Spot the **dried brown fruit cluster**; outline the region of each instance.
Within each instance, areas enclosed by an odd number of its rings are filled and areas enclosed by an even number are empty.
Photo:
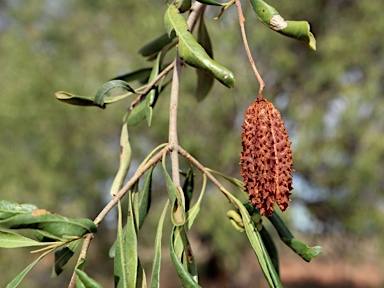
[[[288,139],[288,134],[285,128],[280,113],[273,104],[262,98],[258,98],[255,102],[251,103],[245,113],[245,119],[243,125],[242,140],[243,150],[241,154],[241,174],[244,179],[244,187],[249,195],[249,199],[255,208],[259,209],[261,215],[269,216],[273,214],[275,201],[283,212],[288,206],[290,192],[292,189],[292,153],[290,147],[291,143]]]

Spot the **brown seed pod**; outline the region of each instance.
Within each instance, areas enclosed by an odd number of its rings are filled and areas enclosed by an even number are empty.
[[[245,113],[245,119],[243,124],[242,141],[243,150],[241,154],[241,174],[244,179],[244,187],[249,195],[249,199],[255,208],[259,209],[261,215],[268,216],[273,215],[274,205],[275,201],[283,212],[288,206],[290,192],[292,189],[292,153],[290,147],[291,143],[288,139],[288,134],[285,128],[280,113],[273,104],[262,98],[257,98],[255,102],[251,103]]]

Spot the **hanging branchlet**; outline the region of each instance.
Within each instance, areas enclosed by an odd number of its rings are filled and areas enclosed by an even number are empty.
[[[287,209],[292,187],[292,153],[290,147],[291,143],[288,139],[288,134],[285,128],[280,113],[273,104],[262,98],[257,98],[255,102],[251,103],[245,113],[245,119],[243,124],[242,141],[243,150],[241,154],[241,174],[244,179],[244,188],[248,192],[251,203],[259,210],[261,215],[268,216],[272,215],[274,210],[274,203],[276,202],[282,211]]]

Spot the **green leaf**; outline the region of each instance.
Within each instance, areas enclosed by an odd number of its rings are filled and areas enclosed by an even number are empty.
[[[138,196],[138,207],[136,211],[137,211],[138,217],[137,216],[138,224],[137,222],[138,229],[140,229],[149,211],[151,205],[152,193],[152,176],[155,165],[149,169],[145,178],[144,181],[143,185],[140,192]]]
[[[15,233],[7,231],[1,230],[0,231],[0,248],[18,248],[22,247],[41,246],[45,246],[49,244],[45,243],[42,243],[34,240]]]
[[[154,247],[154,257],[152,269],[151,281],[150,288],[159,288],[160,286],[160,279],[161,257],[161,244],[163,228],[165,216],[169,206],[169,199],[166,203],[166,204],[160,217],[157,229]]]
[[[128,259],[126,247],[126,243],[125,238],[123,234],[122,221],[122,217],[121,204],[122,203],[118,202],[118,220],[116,246],[116,250],[114,260],[114,279],[115,287],[123,287],[128,288],[128,276],[129,278],[127,267],[128,263]]]
[[[101,108],[105,108],[105,104],[110,104],[124,99],[133,94],[135,93],[131,92],[115,96],[109,96],[108,98],[104,99],[104,104],[102,107],[94,102],[95,97],[83,96],[72,94],[64,91],[60,91],[55,93],[55,98],[64,103],[79,106],[95,106]]]
[[[77,240],[72,242],[65,247],[62,247],[62,248],[55,251],[54,256],[54,265],[52,270],[51,277],[55,277],[59,276],[62,272],[63,268],[72,257],[73,256],[80,241],[81,240]]]
[[[198,101],[202,101],[208,94],[212,87],[214,82],[214,78],[212,75],[201,69],[197,69],[197,88],[195,94],[195,96]],[[197,40],[199,44],[203,47],[209,56],[213,59],[213,54],[211,41],[205,23],[203,14],[200,18],[200,21],[198,29],[198,36]]]
[[[187,230],[189,230],[192,226],[194,222],[194,221],[198,214],[200,210],[200,205],[206,189],[206,185],[207,179],[205,174],[203,174],[203,183],[201,191],[198,199],[191,209],[188,210],[187,215]]]
[[[156,86],[154,86],[149,92],[146,96],[145,102],[146,104],[146,116],[148,127],[152,126],[151,125],[152,118],[153,112],[153,105],[155,104],[158,92]],[[151,72],[148,82],[149,83],[151,82],[158,76],[160,68],[160,62],[162,53],[160,52],[157,57],[156,61]]]
[[[144,68],[131,72],[118,76],[110,80],[121,80],[127,82],[129,82],[137,80],[141,83],[147,83],[151,72],[152,68]]]
[[[33,211],[38,209],[38,207],[33,204],[19,204],[17,203],[4,200],[0,200],[0,220],[3,220],[16,215],[25,213],[29,213]]]
[[[170,38],[167,33],[165,33],[147,44],[140,49],[139,52],[142,56],[146,57],[150,56],[159,52],[167,45],[171,43],[174,37],[172,37]]]
[[[174,4],[181,14],[182,13],[183,13],[187,11],[191,8],[192,1],[190,0],[174,0]]]
[[[222,3],[211,0],[196,0],[199,2],[203,4],[217,6],[228,6],[228,3]]]
[[[268,219],[269,219],[277,231],[281,240],[296,253],[303,259],[308,262],[309,262],[316,257],[322,253],[322,248],[319,246],[310,247],[304,243],[301,242],[295,239],[294,237],[277,213],[273,213]]]
[[[76,280],[76,288],[103,288],[100,284],[89,276],[85,272],[81,270],[85,262],[84,258],[83,261],[80,262],[75,269],[76,275],[77,275]]]
[[[129,137],[127,123],[124,123],[122,127],[120,138],[120,159],[118,171],[115,177],[112,185],[110,191],[110,195],[114,196],[119,192],[122,187],[128,171],[130,165],[132,152],[129,140]]]
[[[139,267],[138,263],[137,244],[137,233],[136,229],[135,220],[136,215],[134,213],[132,202],[132,193],[133,192],[129,191],[128,196],[128,208],[127,219],[125,239],[126,245],[124,248],[126,251],[127,258],[126,268],[128,272],[128,287],[136,287],[136,283],[137,273]],[[126,287],[121,285],[118,287]]]
[[[175,226],[172,231],[170,242],[170,251],[171,259],[176,270],[182,282],[183,286],[183,287],[190,288],[194,288],[201,287],[194,279],[194,278],[183,265],[179,259],[176,253],[174,245],[175,241],[175,234],[178,230],[179,232],[179,227]]]
[[[185,206],[184,194],[175,186],[168,173],[165,166],[165,155],[164,153],[162,164],[163,172],[166,184],[171,206],[171,217],[172,221],[175,226],[180,226],[185,224],[186,218],[184,204]]]
[[[278,275],[279,273],[279,262],[278,251],[274,242],[271,236],[263,224],[261,231],[260,229],[260,234],[263,241],[265,245],[267,251],[270,257],[275,269]]]
[[[53,214],[46,210],[42,209],[38,209],[30,213],[26,213],[13,216],[8,218],[4,220],[0,220],[0,227],[11,229],[21,229],[26,228],[37,229],[45,231],[50,233],[58,237],[61,237],[65,235],[70,236],[76,236],[81,237],[88,233],[93,233],[97,232],[97,228],[95,224],[89,219],[79,218],[81,219],[72,219],[61,216],[57,214]]]
[[[146,118],[146,101],[143,100],[137,104],[129,113],[126,122],[128,126],[134,126],[138,124],[143,120]]]
[[[194,67],[206,70],[210,74],[227,87],[231,88],[235,86],[235,80],[232,72],[214,61],[207,53],[201,45],[197,42],[189,31],[189,28],[186,21],[174,5],[170,5],[165,15],[165,25],[169,36],[170,35],[175,32],[179,39],[179,44],[178,48],[180,57],[188,64]]]
[[[67,240],[62,237],[58,237],[52,234],[45,231],[39,230],[33,230],[33,233],[37,240],[41,242],[48,242],[61,241],[65,241]]]
[[[14,278],[6,287],[7,288],[14,288],[18,287],[18,286],[26,275],[34,266],[37,263],[44,257],[51,252],[54,248],[52,249],[47,251],[41,255],[34,261],[29,265]]]
[[[316,50],[316,41],[314,35],[310,31],[310,24],[306,21],[286,21],[281,17],[279,13],[276,9],[265,2],[261,0],[250,0],[253,9],[260,21],[273,30],[285,36],[299,40],[303,42],[310,48],[313,50]]]
[[[194,175],[192,167],[190,167],[188,171],[183,185],[183,189],[185,198],[185,210],[188,211],[190,207],[190,204],[192,199],[194,187]]]
[[[105,108],[105,98],[109,97],[114,89],[121,89],[126,90],[129,92],[135,93],[135,91],[129,86],[127,82],[120,80],[112,80],[102,85],[100,89],[98,90],[96,94],[93,103],[102,108]]]

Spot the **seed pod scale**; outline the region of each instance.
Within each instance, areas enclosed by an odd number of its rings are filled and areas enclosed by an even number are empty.
[[[249,195],[249,199],[255,208],[259,209],[261,215],[268,216],[273,215],[275,201],[282,211],[288,208],[289,197],[292,189],[292,153],[290,148],[291,143],[288,139],[288,134],[284,126],[284,122],[281,117],[280,113],[272,103],[262,98],[257,98],[255,102],[251,103],[245,113],[245,119],[243,124],[242,141],[243,150],[241,154],[241,174],[244,179],[244,187]]]

